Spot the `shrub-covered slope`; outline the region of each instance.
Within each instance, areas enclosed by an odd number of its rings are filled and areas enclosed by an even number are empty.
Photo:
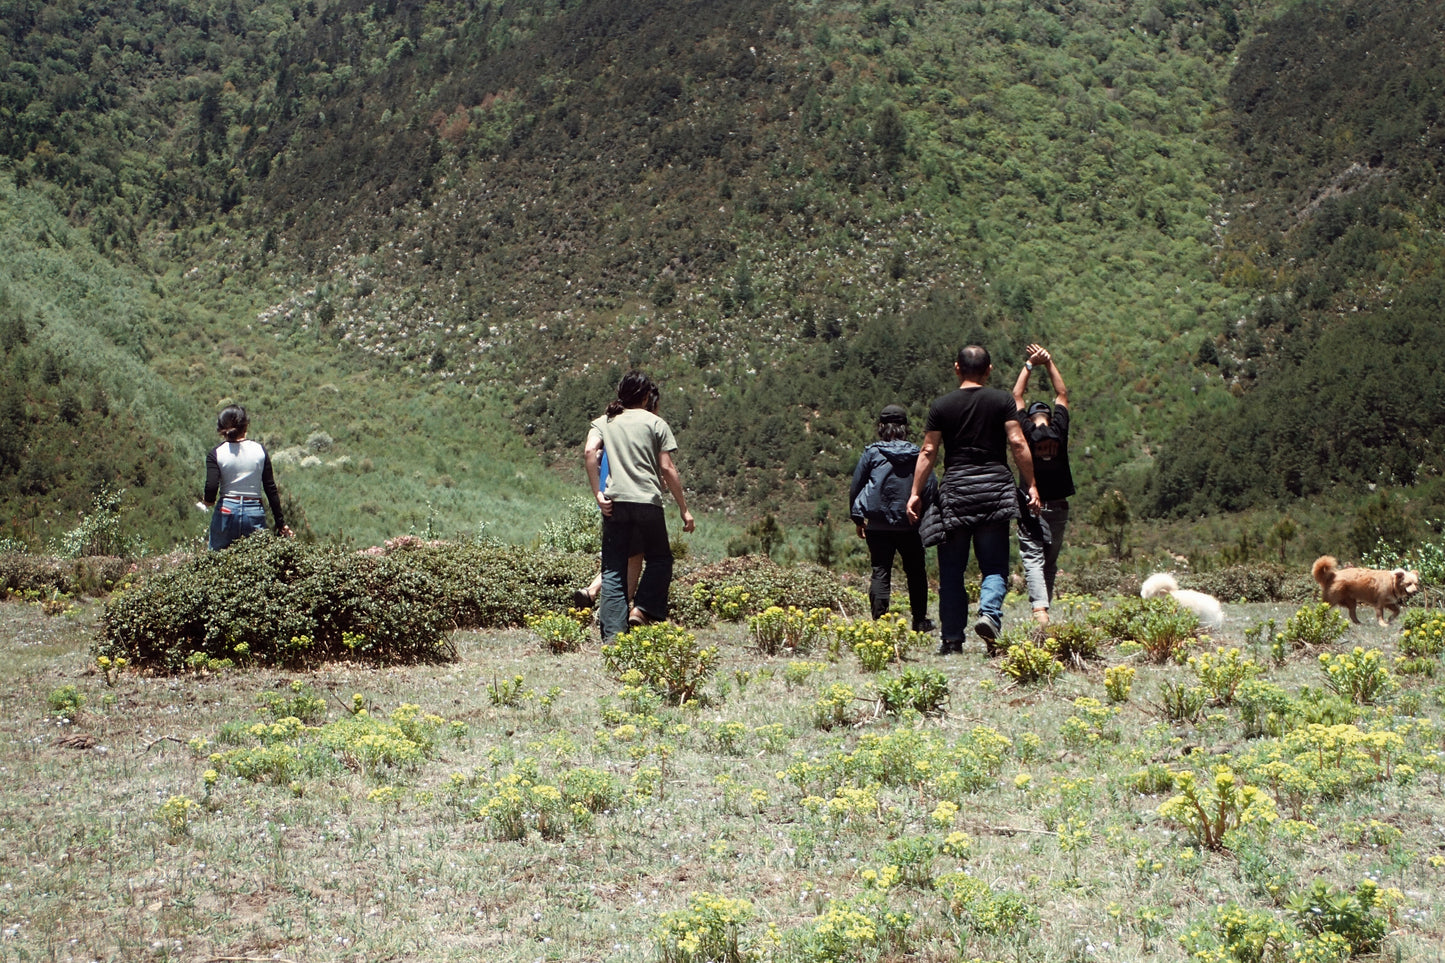
[[[922,406],[949,383],[948,357],[962,340],[985,338],[1006,381],[1028,339],[1053,346],[1071,377],[1084,496],[1106,485],[1142,493],[1156,450],[1193,417],[1221,417],[1297,330],[1326,325],[1342,291],[1386,296],[1430,264],[1433,152],[1396,156],[1433,124],[1429,49],[1438,14],[1410,23],[1405,3],[1250,4],[1205,0],[1036,4],[1015,0],[867,4],[732,2],[305,3],[51,4],[13,0],[0,27],[0,147],[23,192],[45,192],[98,247],[154,287],[152,337],[130,351],[203,409],[228,396],[265,404],[282,445],[328,465],[350,459],[340,476],[295,475],[295,488],[321,507],[321,528],[376,538],[431,503],[455,529],[496,511],[508,464],[535,473],[515,437],[570,465],[583,428],[627,365],[642,364],[665,381],[664,413],[681,432],[685,476],[706,507],[741,511],[832,498],[868,433],[869,411],[887,400]],[[1388,71],[1362,70],[1352,51],[1391,50]],[[1415,251],[1414,268],[1381,267],[1378,250]],[[1386,198],[1362,214],[1337,211],[1336,199],[1376,197]],[[1213,484],[1215,473],[1197,473],[1155,490]],[[304,441],[319,433],[339,445],[320,457]],[[549,486],[526,482],[519,499],[551,497]],[[384,413],[426,410],[396,430]],[[1311,226],[1279,232],[1293,209]],[[461,431],[482,408],[480,439]]]

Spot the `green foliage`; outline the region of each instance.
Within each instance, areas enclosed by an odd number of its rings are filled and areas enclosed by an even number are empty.
[[[621,678],[630,672],[638,673],[641,682],[673,705],[679,705],[697,697],[701,688],[716,667],[718,656],[717,647],[699,646],[695,636],[675,626],[665,623],[635,628],[616,637],[613,644],[602,646],[603,663],[614,678]]]
[[[86,701],[84,694],[73,684],[68,684],[50,692],[46,700],[49,710],[54,714],[67,722],[74,722],[78,717]]]
[[[1199,629],[1198,618],[1168,597],[1144,599],[1130,597],[1112,607],[1101,609],[1090,616],[1088,620],[1108,637],[1120,642],[1136,642],[1141,646],[1147,659],[1157,664],[1181,660],[1186,649],[1197,640]]]
[[[1353,891],[1337,888],[1317,878],[1305,889],[1291,895],[1286,906],[1300,928],[1316,936],[1335,934],[1347,942],[1350,956],[1372,953],[1379,949],[1387,930],[1387,920],[1375,913],[1380,907],[1380,892],[1376,883],[1369,879],[1362,880]]]
[[[1128,702],[1136,672],[1135,668],[1125,665],[1107,667],[1104,672],[1104,683],[1107,696],[1110,702],[1115,703]]]
[[[819,697],[810,706],[808,712],[810,722],[814,728],[828,730],[837,727],[851,725],[860,711],[854,689],[849,685],[842,683],[834,683],[826,688]]]
[[[512,708],[519,708],[534,694],[526,686],[524,676],[519,674],[511,678],[499,681],[494,677],[487,685],[488,698],[492,706]]]
[[[1329,646],[1344,636],[1349,627],[1345,617],[1337,608],[1327,603],[1319,602],[1301,608],[1287,620],[1283,633],[1285,643],[1292,649],[1311,649]]]
[[[555,654],[561,654],[580,651],[588,636],[587,628],[576,618],[569,614],[548,613],[540,616],[526,616],[525,621],[527,626],[538,638],[547,649]]]
[[[838,610],[850,597],[835,575],[825,569],[806,564],[783,567],[762,556],[742,556],[708,565],[682,575],[677,581],[691,595],[722,618],[736,620],[774,606],[795,608],[806,611],[817,609]]]
[[[1031,640],[1024,639],[1008,647],[999,664],[999,671],[1019,684],[1026,685],[1050,682],[1065,670],[1048,647],[1035,645]]]
[[[1234,704],[1239,687],[1245,682],[1255,678],[1263,672],[1262,668],[1252,660],[1245,658],[1237,647],[1227,649],[1220,647],[1213,653],[1202,653],[1188,657],[1187,664],[1197,677],[1201,686],[1208,692],[1212,703],[1217,706],[1228,706]]]
[[[209,552],[182,560],[172,568],[159,570],[128,590],[112,596],[106,604],[100,654],[126,656],[135,665],[177,672],[194,652],[213,659],[241,658],[258,664],[303,665],[327,660],[356,659],[380,663],[442,660],[454,657],[447,633],[454,627],[517,625],[531,612],[565,607],[580,576],[591,567],[586,558],[514,548],[444,543],[407,543],[390,552],[348,552],[305,545],[296,539],[249,538],[222,552]]]
[[[748,620],[749,634],[762,654],[777,655],[786,650],[799,654],[809,653],[826,639],[826,629],[832,621],[831,611],[824,609],[816,609],[806,612],[794,606],[785,609],[778,606],[771,606]]]
[[[1349,653],[1337,655],[1322,653],[1318,659],[1325,672],[1324,686],[1331,691],[1357,705],[1374,705],[1400,687],[1386,666],[1383,653],[1377,649],[1366,650],[1358,646]]]
[[[472,577],[449,593],[414,558],[403,555],[381,556],[309,548],[293,539],[249,538],[225,551],[194,556],[107,600],[99,654],[126,657],[133,665],[178,672],[193,654],[215,659],[242,657],[259,664],[302,665],[329,659],[360,659],[384,663],[450,659],[454,653],[446,635],[461,614],[452,602],[456,591],[475,591]]]
[[[1131,513],[1127,499],[1121,491],[1114,489],[1108,491],[1097,500],[1090,511],[1089,521],[1104,532],[1108,541],[1112,557],[1117,560],[1124,556],[1125,543],[1131,521]]]
[[[748,901],[706,892],[699,892],[689,895],[687,908],[662,914],[652,936],[658,945],[662,963],[741,963],[752,956],[740,948],[741,929],[754,915],[753,907]]]
[[[93,499],[90,512],[82,516],[80,524],[57,538],[53,547],[55,555],[72,559],[84,556],[109,556],[132,557],[144,554],[144,544],[138,537],[125,535],[122,528],[124,490],[103,486]]]
[[[1161,804],[1158,810],[1160,816],[1180,827],[1201,847],[1212,850],[1224,849],[1230,845],[1230,835],[1238,831],[1266,827],[1278,817],[1273,801],[1257,787],[1242,783],[1233,771],[1226,766],[1217,766],[1208,782],[1203,783],[1190,771],[1175,772],[1174,780],[1180,793]]]
[[[303,680],[296,680],[291,683],[288,695],[271,692],[263,693],[260,698],[261,706],[271,718],[278,721],[290,717],[309,725],[314,725],[325,720],[327,713],[327,706],[324,698],[318,695],[312,686]]]
[[[840,649],[851,650],[857,657],[864,672],[878,672],[894,661],[902,663],[910,651],[925,644],[927,637],[922,633],[912,631],[906,618],[892,613],[884,613],[879,619],[848,622],[835,622],[832,627]]]
[[[885,678],[875,683],[885,713],[896,716],[908,711],[913,711],[923,715],[938,715],[945,712],[949,694],[949,685],[946,675],[935,669],[907,668],[897,675]]]
[[[1007,936],[1021,944],[1028,941],[1040,923],[1040,917],[1032,902],[1020,894],[995,890],[985,881],[961,872],[940,875],[935,881],[935,890],[948,902],[948,914],[964,931],[989,936]]]

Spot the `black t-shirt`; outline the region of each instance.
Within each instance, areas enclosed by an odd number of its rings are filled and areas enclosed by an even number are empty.
[[[963,464],[992,464],[1005,462],[1008,445],[1005,424],[1019,418],[1011,394],[987,386],[956,390],[935,400],[930,408],[925,425],[925,432],[939,431],[943,439],[945,472]]]
[[[1052,501],[1066,499],[1075,493],[1068,455],[1069,409],[1062,405],[1054,405],[1050,423],[1036,427],[1021,409],[1015,414],[1024,431],[1032,455],[1035,479],[1041,501]]]

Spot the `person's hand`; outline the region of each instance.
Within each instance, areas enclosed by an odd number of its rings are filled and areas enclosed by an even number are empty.
[[[294,532],[289,525],[283,525],[278,533],[283,537],[294,537]]]
[[[612,500],[607,496],[601,492],[596,492],[596,499],[600,512],[605,516],[610,517],[612,513]]]
[[[1040,345],[1036,343],[1031,343],[1026,349],[1026,354],[1028,362],[1032,364],[1047,364],[1050,359],[1050,353]]]
[[[686,533],[692,533],[695,529],[695,522],[694,517],[690,511],[684,509],[681,514],[683,521],[683,531]],[[610,510],[610,502],[609,504],[609,512]]]
[[[922,496],[916,493],[911,495],[907,503],[906,512],[908,518],[910,522],[915,524],[921,519],[922,503]]]
[[[1036,485],[1031,485],[1028,489],[1028,508],[1031,513],[1036,516],[1042,513],[1042,502]]]
[[[855,523],[857,537],[861,539],[866,539],[866,528],[865,524],[859,523]]]

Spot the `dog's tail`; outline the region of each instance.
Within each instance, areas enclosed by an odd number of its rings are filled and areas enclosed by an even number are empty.
[[[1141,587],[1140,594],[1143,598],[1152,598],[1161,596],[1178,590],[1178,584],[1174,577],[1167,573],[1155,573],[1145,580]]]
[[[1331,583],[1338,568],[1338,562],[1335,557],[1326,555],[1318,558],[1312,565],[1312,577],[1323,587],[1327,587]]]

